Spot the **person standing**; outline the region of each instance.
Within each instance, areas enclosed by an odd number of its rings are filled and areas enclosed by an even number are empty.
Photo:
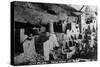
[[[34,36],[33,38],[31,33],[28,38],[24,41],[23,46],[24,52],[24,56],[25,60],[31,61],[29,60],[35,59],[36,54],[37,56],[35,49],[35,45]]]
[[[49,56],[51,49],[52,51],[55,46],[59,46],[59,44],[58,44],[56,35],[52,33],[53,34],[50,34],[49,38],[50,39],[43,43],[44,54],[45,60],[45,61],[49,61]]]

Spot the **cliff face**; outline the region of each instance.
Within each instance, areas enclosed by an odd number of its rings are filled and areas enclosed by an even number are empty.
[[[37,3],[23,2],[15,2],[14,7],[14,20],[17,21],[25,23],[30,22],[32,24],[39,23],[40,22],[45,23],[52,22],[50,21],[55,22],[56,22],[60,20],[66,20],[68,17],[69,16],[74,12],[76,12],[81,13],[79,11],[69,5],[62,4],[58,5],[60,4],[52,4],[48,3],[50,4],[46,3]]]

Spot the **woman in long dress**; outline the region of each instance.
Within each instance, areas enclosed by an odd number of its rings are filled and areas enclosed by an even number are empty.
[[[46,43],[45,41],[43,45],[44,49],[44,53],[45,61],[49,61],[49,56],[51,49],[52,51],[55,46],[59,46],[58,41],[57,43],[57,38],[55,34],[50,34],[49,40],[46,41]]]
[[[23,44],[24,54],[24,58],[29,61],[33,59],[35,59],[36,53],[35,47],[35,43],[34,38],[36,37],[32,37],[32,33],[31,36],[28,37]]]

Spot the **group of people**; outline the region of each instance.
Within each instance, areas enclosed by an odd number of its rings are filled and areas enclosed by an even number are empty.
[[[24,52],[18,56],[16,57],[15,58],[15,62],[20,62],[22,61],[23,62],[35,62],[38,61],[40,55],[42,59],[43,57],[43,60],[48,61],[49,61],[50,57],[50,53],[53,49],[53,48],[57,46],[58,47],[59,46],[56,35],[53,33],[46,32],[46,28],[43,26],[42,25],[39,32],[38,30],[38,35],[35,35],[31,33],[27,35],[29,36],[24,40],[23,45],[23,50]],[[23,56],[23,60],[24,61],[20,60],[19,56]],[[39,28],[34,28],[37,29]]]
[[[65,60],[64,58],[69,59],[73,57],[74,56],[76,55],[74,54],[79,54],[81,53],[82,55],[82,51],[84,52],[89,50],[89,48],[92,48],[97,45],[95,45],[96,43],[95,39],[96,37],[96,32],[89,34],[91,33],[87,33],[89,32],[88,29],[85,29],[85,33],[81,34],[79,28],[79,24],[73,23],[71,23],[71,29],[66,28],[66,32],[64,33],[59,33],[53,32],[55,33],[46,32],[46,28],[43,26],[41,26],[39,30],[39,28],[32,28],[36,30],[37,30],[38,34],[31,33],[27,35],[29,36],[24,40],[23,44],[23,48],[24,52],[20,55],[17,57],[15,57],[15,62],[19,62],[19,61],[26,62],[28,61],[29,62],[35,62],[40,60],[38,60],[40,55],[41,59],[42,57],[44,61],[49,61],[51,57],[52,54],[53,59],[55,59],[59,58],[60,55],[61,59],[63,55],[63,59]],[[20,60],[19,56],[22,56],[23,59],[23,61],[22,60],[22,59]],[[54,48],[58,47],[57,48],[57,49]],[[67,27],[70,25],[66,26]],[[35,32],[37,31],[32,31]],[[90,40],[89,38],[90,36]],[[88,45],[89,43],[89,47]],[[84,50],[86,51],[83,51]]]

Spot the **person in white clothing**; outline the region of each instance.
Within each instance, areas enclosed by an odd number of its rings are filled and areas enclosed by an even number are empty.
[[[57,38],[55,34],[50,34],[49,41],[48,39],[45,43],[44,41],[43,47],[44,49],[44,53],[45,61],[49,61],[49,56],[51,49],[52,51],[55,46],[59,46],[58,41],[57,43]]]
[[[33,35],[30,36],[24,41],[23,46],[24,54],[24,58],[29,61],[32,59],[36,59],[34,57],[36,56],[35,45],[34,37],[31,36]]]

